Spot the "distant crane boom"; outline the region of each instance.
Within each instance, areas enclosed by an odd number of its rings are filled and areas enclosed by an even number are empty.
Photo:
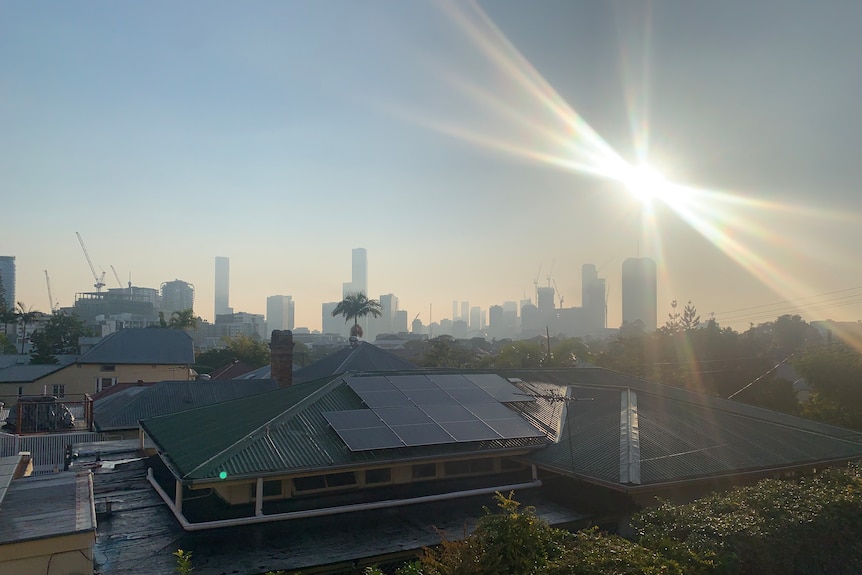
[[[49,275],[47,270],[44,270],[46,281],[49,300],[50,308],[52,313],[56,311],[59,306],[55,306],[55,303],[53,297],[52,292]]]
[[[95,280],[94,286],[99,293],[102,287],[106,285],[104,282],[105,273],[103,270],[100,277],[96,272],[95,269],[83,240],[79,232],[76,232],[77,237],[81,246],[87,261],[92,273]]]
[[[113,265],[110,265],[111,268],[116,280],[117,281],[120,288],[123,288],[123,285]]]

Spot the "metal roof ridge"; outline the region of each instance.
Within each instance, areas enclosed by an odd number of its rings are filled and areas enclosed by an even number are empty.
[[[202,462],[195,467],[184,474],[182,479],[187,479],[194,473],[215,460],[221,456],[232,456],[234,451],[246,446],[240,444],[254,438],[263,431],[268,433],[268,428],[277,420],[287,417],[292,417],[300,407],[304,408],[311,401],[316,400],[322,395],[329,392],[336,384],[341,382],[340,375],[314,391],[294,404],[246,434],[231,444]]]
[[[358,351],[361,347],[363,342],[362,342],[353,349],[342,362],[334,371],[334,373],[341,373],[346,364],[352,359],[354,355],[358,353]]]
[[[620,428],[620,484],[641,484],[639,432],[637,401],[637,393],[627,388],[621,392]]]

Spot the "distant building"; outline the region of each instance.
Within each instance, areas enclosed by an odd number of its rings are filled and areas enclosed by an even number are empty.
[[[267,297],[266,303],[266,331],[268,335],[274,330],[293,330],[295,321],[295,303],[290,295],[275,295]]]
[[[187,282],[177,279],[161,284],[161,309],[166,319],[168,319],[175,312],[186,310],[194,310],[194,286]]]
[[[582,303],[585,332],[594,334],[606,328],[607,307],[606,302],[606,287],[605,280],[598,277],[596,266],[592,264],[584,264],[582,268]]]
[[[15,287],[16,283],[15,260],[15,256],[0,256],[0,277],[5,293],[4,299],[7,306],[14,307],[17,301]]]
[[[629,258],[624,261],[622,267],[622,317],[623,323],[633,324],[637,322],[642,323],[646,332],[656,331],[657,323],[656,265],[654,261],[648,258]]]
[[[159,324],[158,312],[160,308],[159,298],[159,291],[153,288],[130,286],[126,288],[111,288],[103,292],[88,292],[76,294],[73,312],[88,325],[95,326],[109,325],[111,321],[116,324],[114,328],[119,329],[133,327],[145,327]],[[115,330],[110,328],[104,335]]]
[[[354,248],[352,251],[352,277],[350,282],[343,282],[343,297],[353,293],[362,293],[368,296],[368,281],[367,252],[365,248]]]
[[[221,337],[233,338],[242,335],[249,337],[257,337],[261,339],[267,339],[267,328],[264,316],[261,314],[254,314],[243,312],[238,312],[230,314],[217,315],[215,324],[220,338]]]
[[[336,334],[343,335],[347,334],[349,330],[346,326],[346,322],[342,316],[333,317],[332,313],[337,307],[339,302],[327,302],[322,304],[322,333],[327,334]]]
[[[229,258],[218,255],[215,259],[215,291],[214,295],[215,307],[214,316],[231,314],[233,311],[229,304]]]
[[[397,310],[394,315],[393,324],[393,333],[402,333],[408,331],[408,321],[409,319],[407,310]]]

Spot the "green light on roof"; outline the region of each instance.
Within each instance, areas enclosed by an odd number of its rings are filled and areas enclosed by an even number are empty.
[[[219,474],[219,479],[223,480],[227,478],[228,475],[226,471],[221,471]]]

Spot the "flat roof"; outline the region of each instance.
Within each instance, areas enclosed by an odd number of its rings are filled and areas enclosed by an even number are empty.
[[[96,531],[96,522],[92,491],[92,475],[88,472],[79,474],[66,472],[55,474],[27,477],[12,481],[8,487],[0,509],[0,545],[55,537],[91,531]]]

